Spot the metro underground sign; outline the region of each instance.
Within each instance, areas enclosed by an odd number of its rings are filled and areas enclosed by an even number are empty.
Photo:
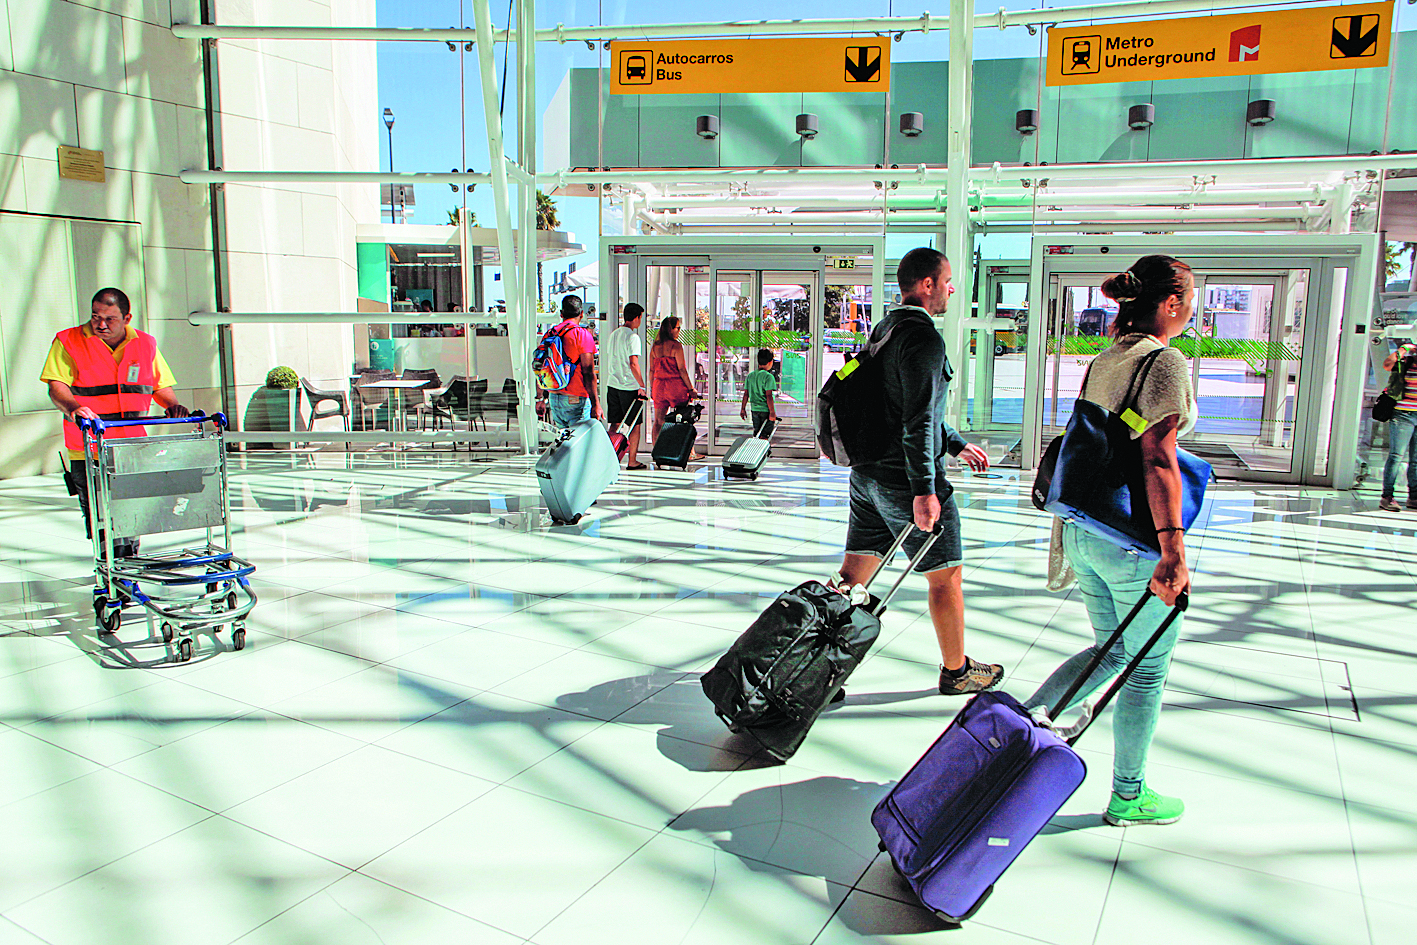
[[[806,38],[612,42],[611,47],[611,94],[670,94],[758,92],[884,92],[890,80],[890,40],[869,36],[856,38]]]
[[[1393,2],[1367,4],[1050,29],[1047,80],[1049,86],[1333,70],[1387,66],[1393,28]]]

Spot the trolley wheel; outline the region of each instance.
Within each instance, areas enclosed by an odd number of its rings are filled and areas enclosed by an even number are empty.
[[[246,641],[246,631],[244,626],[237,625],[232,633],[232,649],[236,651],[244,649]]]
[[[214,594],[217,592],[219,585],[212,583],[208,583],[206,586],[206,594]]]
[[[122,616],[121,610],[117,609],[110,610],[106,609],[98,615],[98,621],[100,633],[110,635],[116,633],[121,624]]]
[[[161,624],[161,632],[163,643],[171,643],[174,636],[173,626],[167,622]]]
[[[226,596],[226,607],[229,612],[233,612],[237,609],[238,603],[238,598],[236,593],[233,591]]]
[[[179,642],[178,649],[178,659],[182,662],[186,662],[191,660],[193,653],[193,644],[191,638],[184,638]]]

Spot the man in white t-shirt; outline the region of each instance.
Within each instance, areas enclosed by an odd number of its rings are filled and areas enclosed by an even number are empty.
[[[638,401],[646,397],[642,366],[643,356],[643,341],[637,332],[645,310],[641,305],[632,302],[625,305],[622,316],[623,325],[610,334],[604,346],[604,354],[607,383],[607,418],[612,430],[622,422]],[[638,462],[638,452],[644,411],[642,406],[634,411],[635,423],[628,435],[627,470],[644,470],[646,465]]]

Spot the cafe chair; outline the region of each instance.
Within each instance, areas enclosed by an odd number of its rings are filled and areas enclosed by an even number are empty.
[[[365,385],[396,378],[395,372],[387,369],[366,369],[361,371],[354,389],[360,408],[361,416],[360,429],[365,430],[377,430],[378,411],[389,404],[389,389],[369,389]],[[366,411],[369,415],[367,423],[364,418]],[[386,417],[391,417],[386,410]]]
[[[343,428],[347,433],[350,429],[350,409],[348,395],[344,392],[317,389],[306,377],[300,376],[299,382],[307,398],[309,409],[307,429],[314,431],[315,420],[337,416],[341,418]],[[332,404],[321,408],[320,404]],[[346,442],[346,451],[350,444]]]

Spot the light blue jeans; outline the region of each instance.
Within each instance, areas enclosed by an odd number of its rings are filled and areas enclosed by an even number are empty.
[[[1095,645],[1072,656],[1024,703],[1027,707],[1050,706],[1060,698],[1142,595],[1156,566],[1069,522],[1063,528],[1064,551],[1077,576],[1095,634]],[[1133,673],[1115,700],[1113,791],[1125,795],[1136,795],[1143,786],[1147,754],[1160,713],[1164,684],[1183,618],[1178,617]],[[1083,700],[1129,664],[1170,611],[1162,601],[1153,597],[1075,696],[1067,708]]]
[[[1407,468],[1408,502],[1417,501],[1417,412],[1397,410],[1389,423],[1389,447],[1383,477],[1382,496],[1388,498],[1394,497],[1399,465],[1406,459]]]
[[[589,397],[572,396],[553,391],[548,394],[552,418],[555,426],[560,429],[566,429],[579,421],[591,418],[591,403]]]

